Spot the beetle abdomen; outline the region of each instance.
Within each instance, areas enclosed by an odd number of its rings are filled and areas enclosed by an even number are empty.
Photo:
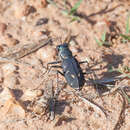
[[[66,59],[63,60],[62,64],[64,75],[66,79],[68,84],[72,87],[76,89],[81,89],[79,88],[83,85],[84,79],[84,77],[81,69],[79,65],[77,60],[73,57]]]

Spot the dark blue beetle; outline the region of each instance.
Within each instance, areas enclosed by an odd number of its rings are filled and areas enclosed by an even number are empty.
[[[67,43],[63,43],[65,44],[58,45],[56,48],[58,52],[59,58],[60,56],[62,66],[61,66],[63,70],[63,74],[68,84],[73,88],[77,90],[80,90],[84,84],[84,76],[79,64],[79,62],[77,60],[72,54],[71,50],[69,48]]]

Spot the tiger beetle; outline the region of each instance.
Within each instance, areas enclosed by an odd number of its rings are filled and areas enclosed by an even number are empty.
[[[56,71],[59,73],[64,76],[68,84],[73,88],[77,90],[81,90],[81,89],[85,82],[84,75],[80,66],[80,61],[79,63],[75,57],[74,55],[73,57],[71,50],[69,48],[67,43],[65,43],[58,45],[56,48],[56,49],[58,53],[58,55],[60,59],[60,61],[57,61],[48,63],[48,65],[51,64],[56,64],[61,63],[61,66],[50,66],[53,67],[58,67],[62,68],[63,72],[63,73],[59,71]]]

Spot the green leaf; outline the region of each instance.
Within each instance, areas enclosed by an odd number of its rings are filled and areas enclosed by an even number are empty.
[[[96,43],[100,46],[104,45],[103,44],[103,42],[102,42],[96,38],[95,39]]]
[[[52,0],[48,0],[46,1],[50,4],[52,4],[57,7],[56,3]]]
[[[130,35],[121,34],[119,35],[125,39],[125,40],[129,40],[130,42]]]
[[[71,19],[70,23],[75,21],[79,21],[81,19],[79,17],[75,16],[72,15],[72,19]]]
[[[69,13],[71,15],[75,13],[79,7],[81,3],[83,0],[80,0],[74,5],[73,9],[72,7]]]
[[[123,94],[127,100],[130,105],[130,99],[126,93],[125,93],[123,89],[121,89],[121,90]]]
[[[106,39],[106,32],[104,32],[101,37],[101,39],[104,43]]]
[[[130,23],[130,14],[128,14],[126,24],[126,34],[129,34],[130,32],[130,25],[129,27]]]
[[[123,67],[124,71],[129,73],[130,71],[130,67],[126,66]]]
[[[67,10],[62,10],[62,13],[65,15],[69,15],[69,11]]]

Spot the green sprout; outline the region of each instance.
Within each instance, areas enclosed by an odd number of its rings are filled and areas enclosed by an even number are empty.
[[[130,78],[130,74],[127,73],[130,73],[130,67],[126,66],[125,66],[121,68],[115,68],[111,66],[108,71],[111,72],[118,72],[124,75],[123,77]]]
[[[127,17],[126,28],[126,34],[129,34],[130,32],[130,12]]]
[[[128,102],[129,105],[130,103],[130,99],[126,93],[125,93],[123,89],[121,89],[122,93]]]
[[[75,4],[70,10],[63,10],[62,13],[69,16],[71,19],[71,21],[69,22],[77,21],[81,20],[79,19],[81,18],[75,15],[75,14],[77,11],[80,5],[83,0],[80,0],[76,3]]]
[[[101,37],[101,40],[97,40],[99,39],[95,38],[96,43],[100,46],[106,45],[106,46],[110,45],[109,46],[111,45],[106,41],[106,32],[104,32]]]
[[[71,19],[71,21],[69,22],[77,21],[81,20],[79,19],[81,18],[75,15],[80,5],[83,0],[80,0],[76,3],[75,4],[70,10],[68,9],[63,9],[56,4],[57,3],[52,0],[47,0],[47,2],[51,4],[60,9],[61,9],[62,13],[70,17]],[[66,6],[65,4],[65,8],[68,8]],[[65,2],[65,1],[64,0],[64,2]]]
[[[74,15],[77,11],[77,9],[78,9],[80,5],[83,0],[79,0],[74,6],[75,7],[71,8],[71,10],[69,12],[70,15]]]
[[[128,43],[126,42],[130,41],[130,12],[127,16],[126,24],[126,28],[125,31],[126,29],[125,34],[120,34],[120,35],[123,39],[123,41],[122,39],[123,43]]]

